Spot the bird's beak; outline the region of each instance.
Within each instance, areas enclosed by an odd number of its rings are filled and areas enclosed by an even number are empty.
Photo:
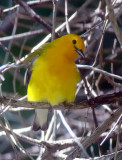
[[[81,56],[84,58],[85,58],[85,56],[82,50],[83,49],[79,50],[79,49],[75,47],[75,51]]]

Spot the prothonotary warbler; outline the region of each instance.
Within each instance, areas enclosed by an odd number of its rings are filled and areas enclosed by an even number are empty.
[[[79,55],[84,57],[84,53],[85,48],[83,40],[77,35],[73,34],[63,35],[62,37],[55,40],[42,46],[42,48],[34,52],[39,52],[39,55],[32,65],[31,72],[32,72],[28,86],[27,93],[28,101],[30,101],[49,102],[51,106],[56,105],[57,105],[62,102],[72,103],[75,99],[75,95],[77,82],[79,82],[81,78],[74,61],[78,56]],[[40,129],[45,131],[48,127],[48,110],[46,109],[37,109],[36,111],[37,117],[35,122],[33,125],[33,129],[36,130]]]

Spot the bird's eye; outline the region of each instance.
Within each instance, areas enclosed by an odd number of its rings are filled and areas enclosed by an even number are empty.
[[[76,40],[72,40],[72,43],[75,44],[76,44],[77,41]]]

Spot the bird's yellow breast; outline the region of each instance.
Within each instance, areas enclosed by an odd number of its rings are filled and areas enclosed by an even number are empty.
[[[33,64],[31,78],[28,87],[27,96],[28,94],[28,100],[31,101],[46,101],[50,103],[52,105],[57,105],[60,103],[65,101],[69,103],[74,101],[75,97],[76,87],[78,81],[80,81],[80,75],[78,71],[74,62],[75,58],[79,55],[78,54],[75,50],[74,44],[72,43],[72,39],[76,38],[77,42],[77,47],[78,47],[84,50],[84,44],[80,37],[76,35],[67,35],[59,39],[55,40],[44,47],[43,52],[36,60]]]
[[[64,101],[69,102],[67,103],[74,101],[75,97],[76,87],[78,81],[80,81],[80,76],[74,63],[75,62],[69,63],[64,59],[60,57],[58,57],[58,53],[60,54],[58,51],[57,53],[57,57],[55,56],[51,57],[52,53],[53,54],[55,53],[51,51],[46,56],[44,55],[39,57],[34,63],[32,69],[32,74],[28,87],[28,100],[33,101],[46,101],[50,103],[52,105],[56,105]]]

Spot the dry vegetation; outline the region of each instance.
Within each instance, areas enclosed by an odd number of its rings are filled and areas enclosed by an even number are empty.
[[[9,1],[0,2],[0,59],[0,129],[0,160],[23,160],[34,159],[51,160],[55,159],[60,160],[70,160],[74,159],[79,160],[83,159],[118,160],[122,159],[122,131],[121,127],[122,117],[122,53],[122,0],[117,0],[113,1],[107,0],[96,1],[90,0],[83,1],[79,0],[74,1],[72,0],[39,0],[31,1],[19,0]],[[37,103],[27,102],[26,97],[26,92],[27,86],[24,85],[24,72],[28,66],[23,64],[23,62],[27,57],[26,55],[30,53],[31,49],[35,49],[54,38],[71,32],[82,36],[85,42],[86,48],[85,52],[86,58],[76,60],[76,64],[82,75],[82,80],[78,85],[76,100],[76,102],[69,104],[63,103],[58,106],[51,106],[46,103]],[[50,119],[49,129],[45,133],[31,131],[31,125],[33,121],[34,112],[34,108],[46,108],[50,108],[56,110]]]

